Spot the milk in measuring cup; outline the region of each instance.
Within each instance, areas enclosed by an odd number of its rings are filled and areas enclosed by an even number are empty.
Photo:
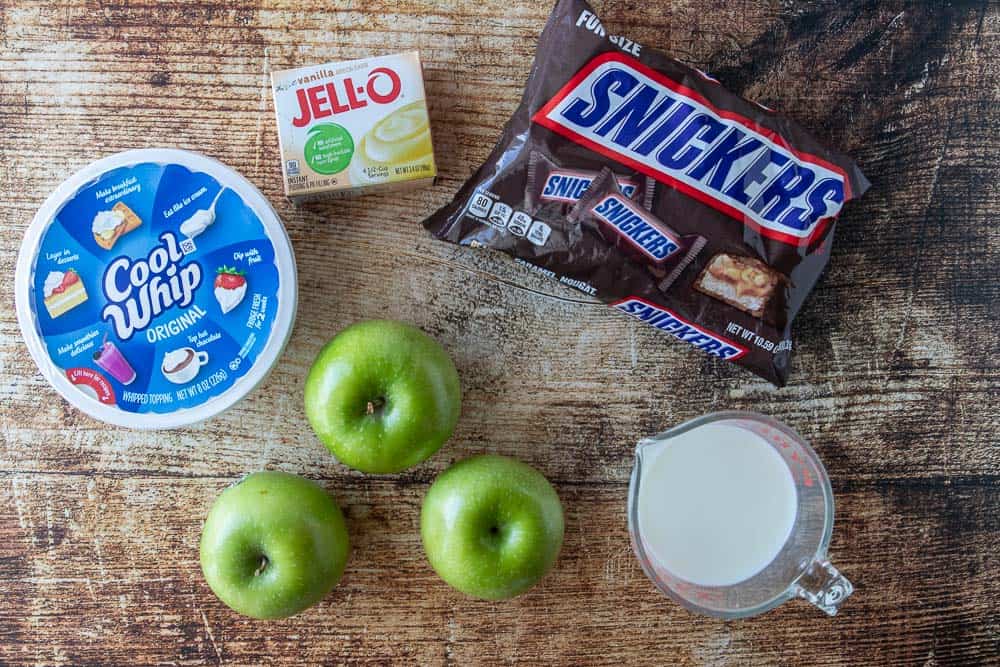
[[[777,555],[790,535],[796,517],[797,493],[791,472],[779,454],[762,438],[751,431],[723,423],[712,423],[683,433],[644,452],[639,487],[637,519],[643,545],[653,558],[676,577],[701,586],[729,586],[748,579],[764,569]]]

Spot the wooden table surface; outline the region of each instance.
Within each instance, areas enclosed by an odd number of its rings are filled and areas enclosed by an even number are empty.
[[[720,363],[495,255],[452,247],[429,238],[418,221],[448,199],[488,152],[516,104],[550,3],[486,0],[338,3],[317,0],[162,2],[0,0],[0,663],[5,664],[567,664],[986,664],[1000,654],[1000,512],[998,289],[1000,222],[1000,11],[996,4],[911,2],[606,1],[597,6],[609,27],[696,64],[751,99],[779,108],[858,160],[874,187],[842,217],[830,267],[796,323],[797,352],[790,385],[780,391],[736,366]],[[300,277],[300,312],[289,346],[269,379],[235,409],[200,426],[168,432],[140,432],[108,427],[69,407],[37,373],[15,323],[12,284],[16,252],[27,224],[45,197],[63,179],[94,158],[142,146],[175,146],[205,152],[240,170],[276,204],[294,244]],[[829,468],[838,505],[830,557],[858,588],[835,619],[795,601],[756,619],[728,622],[693,616],[655,591],[632,556],[626,529],[626,496],[634,443],[641,437],[718,408],[758,410],[786,421],[811,441]],[[432,189],[295,209],[282,199],[268,70],[413,48],[423,51],[441,179]],[[372,316],[406,319],[437,337],[455,355],[465,394],[463,417],[452,440],[427,463],[399,476],[362,476],[334,462],[308,428],[302,405],[303,377],[320,346],[344,325]],[[216,494],[240,475],[263,468],[288,470],[319,481],[345,509],[354,548],[343,581],[321,604],[292,619],[262,623],[237,616],[216,600],[201,577],[197,549],[202,521]],[[567,514],[566,541],[556,568],[536,589],[510,602],[466,600],[438,579],[424,559],[418,532],[419,505],[431,479],[452,462],[481,451],[513,455],[537,467],[556,484]]]

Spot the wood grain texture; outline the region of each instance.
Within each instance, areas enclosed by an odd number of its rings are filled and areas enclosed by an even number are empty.
[[[736,367],[712,361],[561,286],[528,274],[501,256],[439,244],[424,233],[418,220],[446,201],[487,154],[518,99],[550,3],[436,2],[243,1],[157,2],[0,0],[0,566],[0,664],[761,664],[990,664],[1000,656],[1000,599],[992,582],[1000,568],[1000,375],[996,329],[1000,307],[1000,185],[1000,9],[988,2],[935,3],[813,0],[800,3],[702,0],[598,3],[609,27],[711,71],[727,86],[789,115],[857,158],[874,188],[842,216],[830,268],[796,322],[796,354],[790,386],[778,390]],[[293,240],[300,276],[300,312],[289,347],[268,380],[238,407],[206,424],[165,434],[109,428],[68,407],[36,372],[13,318],[13,268],[22,233],[42,200],[65,177],[97,156],[157,144],[200,150],[240,170],[276,204]],[[835,620],[794,602],[757,619],[726,623],[692,616],[655,592],[632,557],[625,526],[625,500],[633,446],[639,438],[712,409],[759,409],[789,423],[813,443],[830,470],[838,503],[831,557],[858,587]],[[283,202],[267,74],[272,69],[409,48],[422,50],[441,178],[435,188],[296,209]],[[465,392],[464,413],[454,438],[432,460],[398,477],[365,477],[334,463],[308,429],[301,403],[302,379],[315,353],[333,333],[357,319],[386,316],[413,322],[434,335],[454,354]],[[216,493],[241,474],[263,468],[283,469],[320,480],[346,509],[354,549],[343,583],[319,606],[292,620],[263,623],[239,618],[213,599],[196,563],[200,524]],[[538,589],[509,603],[485,603],[463,599],[437,579],[424,560],[417,530],[420,502],[429,481],[451,462],[480,451],[516,455],[554,481],[567,511],[567,541],[556,569]]]

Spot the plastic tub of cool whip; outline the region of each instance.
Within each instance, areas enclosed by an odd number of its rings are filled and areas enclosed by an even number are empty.
[[[136,428],[170,428],[194,423],[218,414],[239,401],[263,379],[278,358],[290,334],[296,309],[297,290],[294,257],[283,225],[265,197],[241,175],[217,161],[195,153],[171,149],[144,149],[124,152],[96,161],[70,177],[46,200],[29,227],[18,257],[15,282],[17,317],[31,354],[44,376],[67,401],[100,421]]]

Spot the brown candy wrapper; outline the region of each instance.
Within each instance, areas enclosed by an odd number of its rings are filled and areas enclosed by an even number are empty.
[[[498,250],[714,357],[735,362],[776,384],[785,385],[790,371],[792,321],[827,264],[838,215],[846,203],[867,191],[869,183],[849,157],[823,146],[798,124],[724,89],[713,77],[651,48],[611,34],[585,0],[559,0],[541,35],[523,97],[489,157],[450,202],[423,223],[439,240]],[[600,207],[600,197],[628,195],[634,185],[636,190],[616,204],[618,218]]]
[[[595,179],[567,216],[570,223],[591,224],[609,244],[613,245],[635,261],[648,266],[657,280],[657,286],[662,291],[666,291],[705,246],[706,238],[696,235],[684,236],[657,218],[649,211],[637,205],[633,199],[624,193],[614,172],[605,167]]]
[[[531,151],[527,171],[527,183],[524,199],[526,209],[533,214],[564,216],[583,195],[601,170],[574,169],[562,167],[539,151]],[[615,173],[614,176],[620,189],[624,195],[639,203],[647,210],[651,210],[655,188],[655,180],[647,176],[633,172],[629,175]]]

